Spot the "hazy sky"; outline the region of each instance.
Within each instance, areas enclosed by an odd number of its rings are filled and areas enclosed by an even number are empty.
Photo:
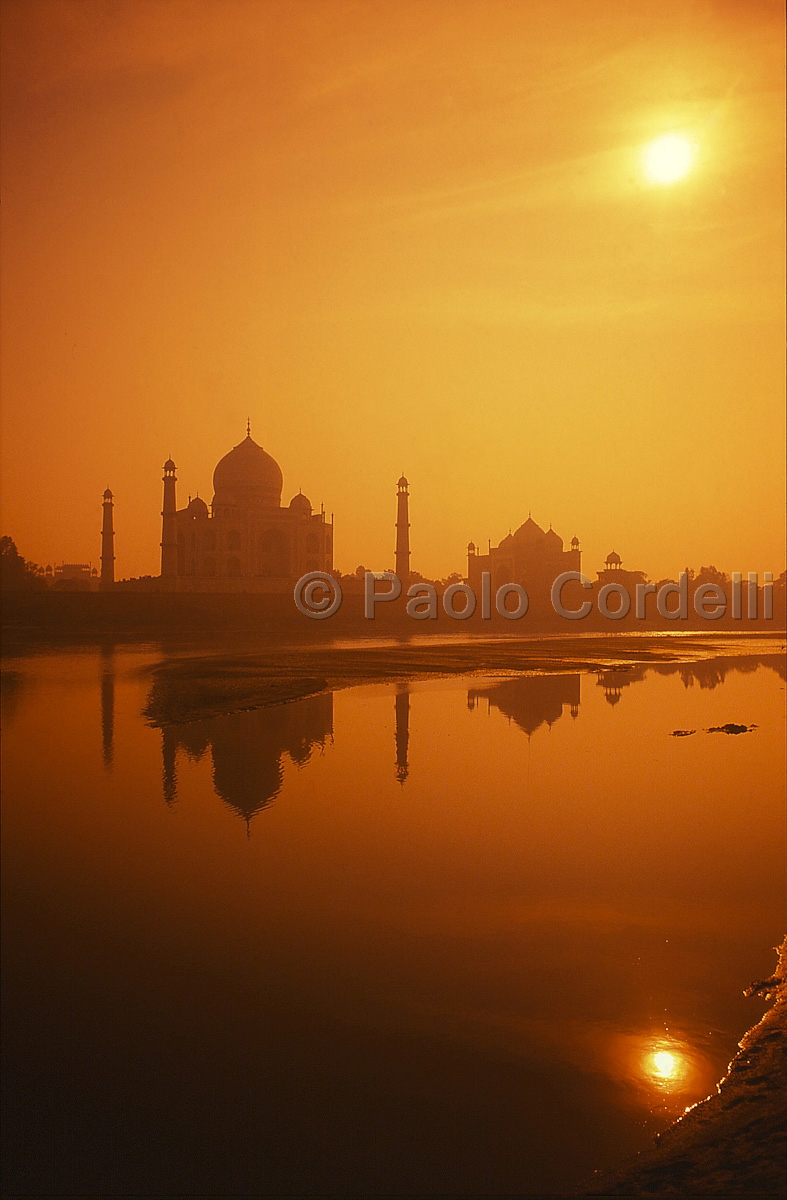
[[[213,465],[245,435],[245,425],[283,467],[285,504],[298,489],[337,514],[336,565],[392,566],[396,480],[403,469],[410,478],[413,567],[431,575],[464,570],[466,542],[496,542],[528,516],[582,541],[586,570],[595,571],[613,546],[628,566],[659,576],[708,561],[727,569],[782,571],[784,486],[782,4],[743,0],[4,0],[3,296],[4,526],[25,556],[41,563],[99,559],[102,490],[115,491],[118,576],[159,572],[161,464],[170,453],[178,464],[179,502],[198,491],[210,501]],[[654,184],[642,173],[643,148],[664,132],[679,132],[695,146],[694,169],[672,186]]]

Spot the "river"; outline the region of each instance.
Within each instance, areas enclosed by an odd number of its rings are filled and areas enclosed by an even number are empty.
[[[159,647],[103,646],[18,653],[8,660],[4,694],[6,1083],[12,1098],[5,1166],[10,1194],[490,1195],[564,1193],[636,1150],[712,1089],[765,1004],[742,994],[749,981],[771,974],[784,911],[784,673],[774,655],[516,678],[470,677],[351,687],[282,705],[156,730],[141,717]],[[748,727],[746,733],[705,732],[731,723]]]

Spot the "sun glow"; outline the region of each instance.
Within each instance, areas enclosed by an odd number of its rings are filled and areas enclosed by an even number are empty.
[[[670,1079],[675,1075],[677,1068],[676,1060],[674,1055],[665,1051],[660,1051],[653,1055],[654,1074],[664,1079]]]
[[[688,1047],[674,1041],[663,1041],[650,1045],[640,1061],[642,1074],[649,1083],[657,1088],[660,1093],[683,1092],[689,1084],[693,1071],[691,1056]]]
[[[695,155],[695,146],[686,136],[671,133],[662,135],[645,148],[643,159],[645,173],[652,182],[664,185],[672,184],[685,177],[693,166]]]

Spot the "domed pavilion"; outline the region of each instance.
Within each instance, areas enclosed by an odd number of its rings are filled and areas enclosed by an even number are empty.
[[[527,588],[544,586],[548,588],[557,576],[564,571],[581,571],[581,554],[578,538],[572,538],[570,549],[565,551],[562,538],[550,527],[545,531],[529,515],[526,521],[503,539],[496,548],[489,545],[487,554],[482,554],[474,543],[468,544],[468,561],[467,578],[470,585],[480,594],[482,572],[490,572],[493,591],[504,584],[517,583]]]

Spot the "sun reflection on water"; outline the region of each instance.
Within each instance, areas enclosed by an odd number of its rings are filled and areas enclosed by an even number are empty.
[[[688,1037],[671,1030],[651,1029],[647,1031],[619,1033],[607,1041],[607,1070],[631,1089],[630,1095],[636,1098],[637,1105],[645,1107],[655,1114],[677,1116],[709,1094],[723,1068],[709,1056],[702,1036]]]
[[[665,1079],[671,1077],[676,1073],[677,1067],[675,1056],[669,1052],[663,1051],[658,1051],[653,1056],[653,1061],[655,1068],[657,1074]]]
[[[641,1072],[646,1082],[656,1086],[662,1092],[681,1092],[691,1083],[692,1069],[692,1058],[689,1049],[671,1041],[663,1041],[656,1044],[650,1044],[641,1059]]]

